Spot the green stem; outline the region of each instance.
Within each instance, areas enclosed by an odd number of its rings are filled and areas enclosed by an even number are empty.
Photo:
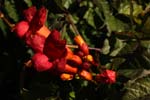
[[[68,22],[70,23],[74,32],[73,31],[74,35],[75,36],[80,35],[79,31],[78,30],[73,21],[72,15],[70,14],[65,14],[66,17]]]
[[[132,32],[134,29],[133,24],[134,26],[133,19],[133,9],[134,11],[133,6],[133,0],[130,0],[130,15],[131,27]]]
[[[68,44],[66,46],[70,48],[76,48],[74,49],[80,48],[76,45],[72,45]],[[101,52],[101,49],[98,48],[88,47],[89,50],[94,50],[100,52]]]
[[[9,23],[11,22],[7,20],[9,19],[5,18],[4,14],[0,11],[0,18],[3,19],[6,24],[11,28],[12,28],[16,25],[11,23]]]

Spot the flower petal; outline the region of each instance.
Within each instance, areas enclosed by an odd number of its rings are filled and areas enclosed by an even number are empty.
[[[45,41],[46,38],[40,35],[36,34],[34,35],[30,33],[32,31],[28,31],[28,33],[26,33],[26,40],[25,40],[28,46],[32,48],[35,52],[43,52],[44,45]],[[29,35],[28,36],[28,34],[29,34]]]
[[[49,61],[47,56],[42,53],[38,53],[34,54],[34,56],[32,57],[32,61],[34,66],[36,70],[40,72],[48,70],[52,68],[53,66],[54,65],[50,62]]]
[[[26,32],[28,31],[29,27],[29,25],[27,21],[21,21],[19,22],[18,22],[12,30],[13,31],[16,33],[19,38],[23,38],[24,37]]]
[[[112,70],[104,70],[101,74],[97,74],[96,77],[96,81],[101,83],[112,84],[116,82],[116,72]]]
[[[30,22],[31,22],[31,21],[35,14],[37,10],[35,6],[32,6],[27,9],[23,11],[24,16],[27,21]]]
[[[43,50],[44,54],[46,54],[48,56],[50,60],[54,60],[62,57],[65,57],[67,52],[66,47],[66,41],[65,40],[61,40],[60,38],[60,34],[57,30],[53,30],[49,36],[47,38],[45,42],[44,49]]]
[[[34,33],[40,29],[45,23],[47,15],[47,10],[44,6],[40,8],[36,13],[31,21],[30,26],[30,31],[31,29],[33,34]]]

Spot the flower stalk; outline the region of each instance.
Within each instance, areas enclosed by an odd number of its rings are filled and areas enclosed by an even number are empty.
[[[74,35],[75,36],[80,35],[79,30],[78,32],[77,28],[74,23],[73,20],[72,16],[69,14],[65,14],[67,20],[71,25],[74,32],[73,31]]]
[[[76,45],[67,44],[66,46],[70,48],[78,49],[79,47],[80,46]],[[101,52],[101,49],[100,48],[88,47],[89,50],[93,50],[96,51]]]
[[[11,28],[12,28],[16,25],[11,23],[10,22],[4,15],[0,10],[0,18],[3,19],[4,22]]]

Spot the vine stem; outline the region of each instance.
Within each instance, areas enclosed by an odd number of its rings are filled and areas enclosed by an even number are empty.
[[[12,28],[16,25],[9,22],[11,21],[8,21],[8,20],[0,10],[0,18],[3,19],[6,24],[11,28]]]
[[[80,35],[79,31],[78,30],[73,21],[72,15],[67,13],[63,14],[66,16],[67,20],[71,25],[73,29],[74,33],[74,35]]]
[[[66,46],[70,48],[78,49],[79,47],[76,45],[67,44]],[[101,49],[92,47],[88,47],[89,50],[93,50],[96,51],[101,52]]]

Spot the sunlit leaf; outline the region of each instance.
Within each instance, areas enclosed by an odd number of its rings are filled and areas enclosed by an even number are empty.
[[[71,4],[72,4],[74,0],[62,0],[62,4],[67,10]]]
[[[123,100],[140,100],[138,99],[142,100],[142,98],[144,98],[150,94],[150,83],[149,85],[150,81],[150,75],[145,76],[147,77],[140,78],[138,79],[134,82],[133,83],[129,81],[125,87],[127,91],[126,92],[123,96]]]
[[[69,91],[69,95],[71,98],[75,98],[75,91],[71,91],[70,93]]]
[[[93,9],[91,8],[89,8],[86,12],[84,16],[84,18],[88,23],[90,25],[95,28],[94,17],[93,13]]]
[[[124,23],[121,21],[117,19],[115,17],[110,15],[110,16],[106,15],[105,17],[106,17],[106,24],[109,31],[109,32],[112,32],[112,31],[122,32],[128,29],[128,26]],[[107,16],[107,17],[106,16]]]
[[[24,1],[28,6],[28,7],[32,6],[32,1],[30,0],[24,0]]]
[[[140,21],[142,20],[138,19],[138,15],[142,13],[143,10],[141,5],[138,5],[136,2],[132,2],[133,8],[133,13],[132,11],[133,17],[135,21],[136,22],[140,24],[142,22]],[[120,4],[119,13],[122,14],[127,15],[125,16],[130,16],[131,11],[130,13],[131,10],[131,6],[130,2],[124,2]]]
[[[109,32],[110,33],[108,34],[109,36],[112,31],[121,32],[126,30],[129,29],[128,25],[124,23],[120,20],[116,18],[113,16],[111,11],[110,10],[110,6],[109,6],[107,1],[103,0],[100,1],[96,0],[97,2],[97,4],[100,10],[102,7],[105,18],[105,22],[107,26],[107,28]]]
[[[5,0],[4,5],[6,11],[10,18],[11,18],[15,21],[13,22],[17,22],[19,19],[18,12],[17,14],[17,9],[15,8],[15,4],[14,0]]]
[[[104,44],[102,48],[103,49],[101,49],[103,54],[108,54],[110,52],[110,48],[109,41],[108,39],[105,39]]]
[[[129,16],[130,14],[131,7],[130,2],[124,2],[120,4],[119,13],[124,14]],[[133,6],[133,16],[136,17],[143,11],[142,6],[137,4],[136,2],[132,2]]]

